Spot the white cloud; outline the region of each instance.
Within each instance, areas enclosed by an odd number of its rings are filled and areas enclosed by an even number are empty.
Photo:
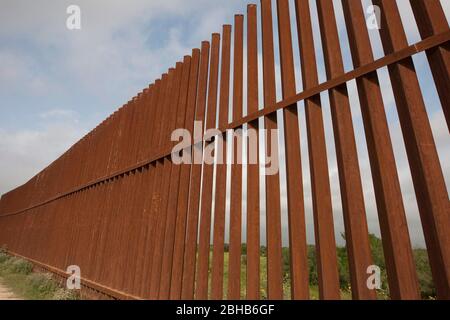
[[[66,29],[66,9],[73,1],[36,0],[32,2],[21,0],[2,0],[0,39],[0,95],[4,98],[12,94],[17,102],[36,95],[61,97],[60,103],[69,102],[73,108],[73,99],[81,99],[80,108],[71,110],[55,108],[40,99],[34,99],[32,105],[25,100],[25,110],[9,104],[1,106],[2,112],[13,112],[18,124],[15,129],[0,128],[0,158],[2,165],[0,172],[0,194],[24,182],[52,161],[86,132],[86,117],[91,121],[92,117],[82,110],[84,97],[97,97],[101,103],[88,112],[99,119],[106,116],[187,54],[203,40],[208,40],[212,32],[221,30],[222,23],[230,22],[235,10],[232,6],[245,9],[245,4],[236,0],[228,2],[204,0],[188,1],[178,0],[164,1],[160,0],[104,1],[77,0],[82,16],[82,31],[70,31]],[[33,127],[21,122],[21,111],[32,113]],[[172,18],[174,22],[168,29],[159,24]],[[110,98],[111,94],[115,96],[113,105]],[[81,121],[85,126],[79,128]]]
[[[72,120],[73,122],[77,123],[79,122],[78,117],[79,117],[78,113],[72,110],[62,109],[54,109],[47,111],[40,114],[41,119],[59,119],[57,118],[62,119],[60,118]]]
[[[87,132],[86,128],[80,127],[77,123],[77,115],[72,111],[60,109],[55,109],[44,114],[40,121],[39,129],[11,130],[0,129],[0,163],[2,164],[0,172],[0,195],[26,182],[33,176],[43,169],[58,157]]]
[[[245,1],[193,0],[132,0],[127,2],[116,0],[76,1],[82,11],[82,31],[69,31],[65,28],[66,8],[73,1],[35,0],[3,0],[0,15],[2,26],[0,33],[0,95],[13,91],[42,95],[46,94],[74,92],[74,96],[98,97],[101,103],[89,112],[103,118],[113,109],[123,103],[181,59],[184,54],[189,54],[192,47],[198,47],[201,40],[209,40],[211,32],[219,32],[223,23],[232,23],[233,13],[245,12]],[[82,121],[85,116],[80,110],[61,109],[43,105],[41,109],[48,110],[37,115],[38,126],[34,129],[0,129],[0,194],[24,182],[46,166],[86,132],[88,126]],[[348,87],[352,105],[369,225],[372,231],[379,229],[369,163],[355,85]],[[417,209],[405,153],[396,156],[407,211],[412,223],[410,227],[414,242],[423,240],[415,235],[420,226],[417,222]],[[304,113],[300,107],[303,169],[309,240],[313,233],[309,170]],[[433,114],[431,121],[438,146],[447,183],[450,178],[449,147],[448,131],[439,114]],[[328,146],[335,216],[342,215],[339,204],[340,200],[334,146]],[[389,83],[382,81],[383,97],[389,111],[395,112],[395,106]],[[409,35],[416,32],[410,20],[410,9],[402,17]],[[296,66],[297,88],[301,89],[298,49],[294,48]],[[394,123],[392,134],[395,144],[402,145],[398,123]],[[340,33],[344,32],[340,3],[336,2]],[[376,35],[371,33],[375,49],[380,56],[381,47]],[[446,14],[450,14],[450,1],[442,1]],[[328,116],[327,141],[331,140],[332,132]],[[280,77],[277,75],[277,94],[280,95]],[[387,79],[388,75],[385,70],[379,73],[382,79]],[[336,228],[342,228],[342,220],[336,220]],[[262,75],[262,60],[259,54],[259,70]],[[346,57],[346,71],[352,62]],[[347,46],[343,44],[344,54],[349,54]],[[294,45],[297,31],[293,26]],[[161,23],[171,21],[167,26]],[[291,12],[292,20],[296,16]],[[258,85],[262,90],[262,81]]]
[[[23,92],[25,91],[31,94],[40,95],[47,94],[50,90],[50,81],[47,76],[37,70],[36,61],[24,52],[19,52],[15,50],[0,47],[0,61],[2,62],[0,65],[0,93]]]

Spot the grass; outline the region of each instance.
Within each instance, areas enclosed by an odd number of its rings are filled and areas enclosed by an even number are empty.
[[[28,300],[74,300],[78,299],[78,295],[73,291],[68,290],[64,288],[48,273],[37,273],[33,272],[33,265],[29,262],[25,260],[10,256],[4,250],[0,250],[0,278],[2,283],[13,291],[14,294],[19,297]]]
[[[74,293],[63,288],[52,278],[50,274],[32,273],[33,265],[27,261],[10,256],[0,249],[0,277],[3,283],[13,290],[15,294],[25,299],[56,299],[61,300],[78,298]],[[421,289],[422,299],[436,299],[435,290],[428,259],[427,251],[423,249],[413,249],[418,277]],[[390,299],[381,240],[370,234],[372,254],[375,264],[381,268],[382,289],[377,290],[377,299],[382,300]],[[337,247],[341,300],[348,300],[352,299],[346,249],[342,247]],[[308,246],[309,283],[310,299],[315,300],[319,299],[318,279],[315,255],[315,246]],[[260,299],[267,299],[267,265],[266,248],[261,246],[260,257]],[[289,263],[289,248],[283,248],[283,283],[284,299],[291,299]],[[241,259],[241,298],[246,299],[246,247],[244,244]],[[228,284],[229,253],[227,248],[224,253],[224,270],[223,297],[227,298]],[[212,251],[210,251],[209,268],[209,280],[211,280]]]
[[[262,299],[267,299],[267,258],[261,255],[260,260],[260,295]],[[242,256],[241,267],[241,299],[245,299],[246,295],[246,265],[245,256]],[[228,276],[229,254],[228,252],[224,252],[224,288],[223,297],[227,297],[228,283]],[[291,296],[290,280],[288,277],[284,279],[283,283],[284,299],[290,300]],[[310,288],[310,300],[319,300],[319,290],[317,286],[311,285]],[[348,290],[341,290],[341,299],[346,300],[352,300],[351,292]],[[212,253],[210,253],[210,261],[212,261]],[[211,274],[211,269],[209,271]]]

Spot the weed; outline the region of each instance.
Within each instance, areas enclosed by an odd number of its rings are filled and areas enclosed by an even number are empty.
[[[61,287],[55,279],[53,279],[51,273],[32,273],[33,266],[30,262],[6,254],[5,250],[0,250],[0,276],[4,284],[10,288],[16,295],[28,300],[74,300],[78,299],[78,293]]]

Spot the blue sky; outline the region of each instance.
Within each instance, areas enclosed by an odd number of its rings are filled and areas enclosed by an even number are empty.
[[[224,23],[232,23],[234,13],[246,13],[246,4],[254,1],[228,0],[131,0],[127,1],[95,0],[1,0],[0,8],[0,194],[22,184],[46,166],[86,133],[187,54],[203,40],[209,40],[212,32],[220,32]],[[386,69],[379,71],[405,202],[412,239],[415,245],[424,245],[410,174]],[[419,53],[414,58],[447,183],[450,183],[450,140],[425,56]],[[352,105],[370,229],[375,232],[379,232],[362,123],[354,82],[348,84],[352,99]],[[324,113],[337,234],[343,231],[342,213],[330,115],[327,94],[322,94]],[[313,238],[309,172],[304,114],[299,103],[307,221],[309,228],[309,239]],[[420,40],[407,0],[398,0],[410,44]],[[352,70],[340,1],[334,1],[341,38],[346,70]],[[70,31],[66,28],[66,8],[72,4],[80,5],[82,30]],[[302,91],[301,77],[294,19],[292,19],[297,88]],[[325,81],[324,68],[320,51],[320,38],[316,31],[315,38],[320,81]],[[383,56],[377,32],[372,30],[371,37],[375,57]],[[450,1],[442,0],[446,15],[450,19]],[[313,0],[312,5],[313,26],[317,30],[318,26]],[[281,170],[282,190],[285,190],[285,173]],[[277,86],[278,100],[281,96],[279,77]],[[370,0],[362,0],[365,6],[370,5]],[[279,50],[275,38],[275,51]],[[291,18],[296,15],[292,9]]]
[[[165,0],[104,1],[2,0],[0,14],[1,24],[0,33],[0,126],[2,165],[0,176],[0,194],[22,183],[39,171],[85,133],[140,91],[205,39],[209,39],[212,31],[221,31],[222,23],[232,21],[233,14],[245,8],[245,3],[238,1],[199,0],[195,1]],[[82,30],[70,32],[66,27],[66,8],[71,4],[80,5],[82,17]]]

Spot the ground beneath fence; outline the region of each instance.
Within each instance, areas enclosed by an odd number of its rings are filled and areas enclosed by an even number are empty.
[[[0,300],[22,300],[22,299],[16,296],[12,291],[12,290],[7,287],[3,285],[2,280],[0,277]]]

